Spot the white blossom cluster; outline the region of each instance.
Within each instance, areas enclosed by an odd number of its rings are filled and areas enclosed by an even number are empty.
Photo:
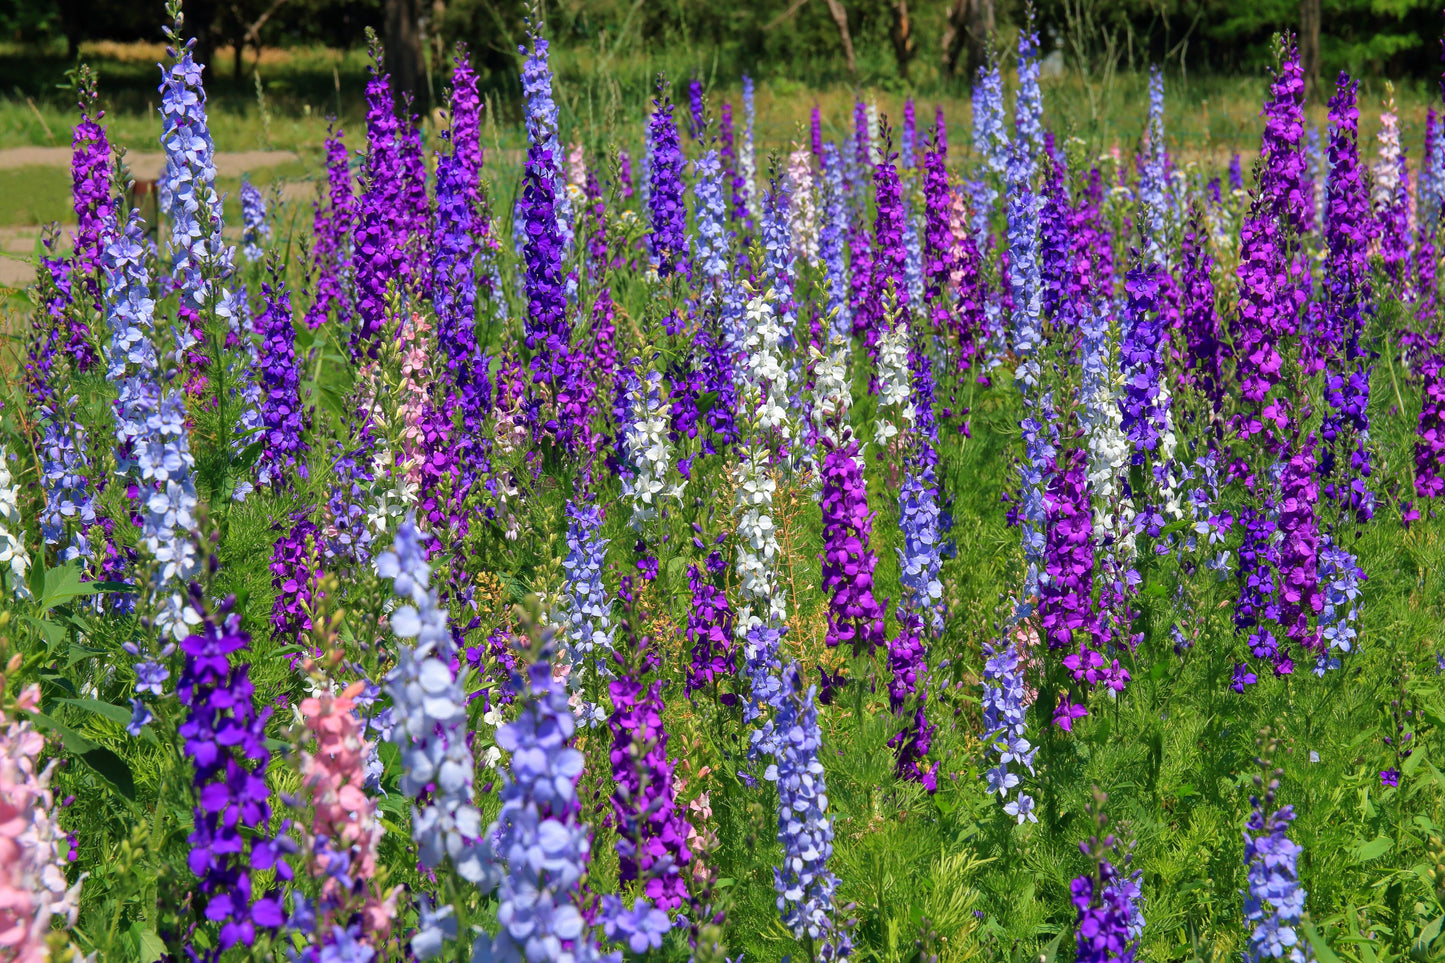
[[[746,333],[743,345],[746,355],[744,366],[744,400],[754,413],[755,427],[765,434],[774,429],[780,430],[785,438],[789,437],[788,400],[789,376],[784,366],[780,347],[783,329],[773,305],[776,295],[771,288],[750,298],[745,309]]]
[[[734,512],[740,515],[736,532],[738,548],[735,568],[743,601],[736,633],[743,639],[749,627],[764,620],[760,608],[772,623],[779,624],[786,618],[786,597],[777,580],[777,567],[780,550],[772,514],[776,483],[768,474],[769,451],[764,447],[756,446],[746,449],[737,481]]]
[[[631,421],[624,433],[624,451],[631,470],[630,477],[625,476],[622,481],[623,494],[631,506],[630,527],[639,531],[644,524],[656,518],[662,500],[669,497],[681,500],[682,487],[677,478],[669,482],[668,477],[672,470],[672,452],[668,437],[668,417],[660,393],[661,374],[650,370],[646,375],[646,385],[635,373],[629,376],[627,391]]]
[[[836,338],[825,354],[814,346],[809,346],[812,354],[815,398],[812,407],[812,414],[819,444],[826,440],[835,445],[841,444],[843,430],[848,427],[848,414],[851,398],[848,373],[846,344]]]
[[[1135,548],[1132,506],[1121,504],[1119,481],[1127,474],[1131,447],[1122,427],[1122,415],[1118,402],[1120,391],[1117,357],[1117,344],[1104,303],[1098,302],[1085,313],[1082,329],[1082,353],[1079,416],[1088,446],[1088,481],[1094,508],[1094,533],[1100,543],[1111,536],[1125,560],[1134,556]]]
[[[30,598],[30,593],[26,580],[30,559],[23,540],[24,536],[18,504],[19,487],[15,484],[9,465],[9,455],[4,446],[0,446],[0,570],[5,570],[14,596],[21,599]]]
[[[876,441],[886,443],[904,428],[912,428],[916,418],[908,359],[909,331],[907,323],[901,314],[895,317],[879,340],[878,347],[877,376],[879,391],[878,419],[876,425]]]

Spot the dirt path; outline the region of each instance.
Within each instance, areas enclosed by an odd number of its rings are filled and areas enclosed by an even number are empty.
[[[300,161],[299,155],[290,151],[256,151],[220,152],[214,156],[218,174],[223,177],[237,177],[249,171]],[[0,170],[34,166],[69,168],[72,155],[70,147],[27,147],[0,149]],[[126,159],[134,177],[140,180],[156,180],[164,169],[164,154],[160,152],[127,152]]]

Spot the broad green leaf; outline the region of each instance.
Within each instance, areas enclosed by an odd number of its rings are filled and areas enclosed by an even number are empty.
[[[1381,836],[1356,848],[1355,855],[1356,862],[1366,862],[1378,858],[1391,850],[1394,845],[1393,840],[1388,837]]]
[[[117,723],[123,726],[130,722],[132,715],[131,710],[120,706],[104,702],[91,698],[62,698],[57,701],[67,704],[72,705]]]
[[[94,584],[83,582],[81,569],[79,563],[69,563],[46,571],[42,590],[40,596],[42,610],[49,610],[74,598],[95,593]]]
[[[155,963],[166,955],[166,948],[164,943],[150,925],[137,922],[131,924],[129,934],[135,946],[136,958],[137,963]]]

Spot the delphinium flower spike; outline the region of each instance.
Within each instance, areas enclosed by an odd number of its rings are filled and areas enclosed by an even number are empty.
[[[1250,928],[1245,958],[1248,963],[1257,963],[1269,959],[1285,959],[1292,963],[1307,963],[1314,957],[1296,929],[1303,915],[1306,893],[1299,882],[1298,859],[1303,849],[1286,835],[1295,816],[1292,805],[1275,808],[1281,770],[1273,767],[1269,759],[1275,748],[1271,742],[1257,762],[1264,774],[1254,776],[1255,792],[1250,798],[1253,810],[1244,833],[1244,856],[1249,886],[1244,895],[1244,916]]]
[[[996,764],[984,772],[988,790],[999,794],[1003,810],[1020,824],[1026,821],[1038,822],[1034,799],[1020,788],[1011,800],[1008,793],[1020,786],[1020,772],[1009,765],[1017,763],[1034,773],[1033,761],[1036,750],[1026,737],[1029,698],[1019,644],[1025,631],[1012,621],[1003,628],[1009,641],[1000,644],[984,642],[983,705],[983,743]]]
[[[41,458],[41,477],[45,500],[40,518],[41,534],[46,544],[55,547],[57,560],[63,562],[79,559],[90,560],[95,555],[87,533],[97,523],[95,497],[88,477],[89,461],[85,448],[85,430],[67,413],[79,400],[73,397],[64,410],[41,409],[40,413],[44,421],[44,434],[39,451]]]
[[[849,294],[851,280],[845,248],[850,230],[850,219],[844,177],[844,163],[837,144],[830,142],[824,145],[822,156],[822,188],[821,195],[824,215],[819,238],[819,257],[825,268],[827,293],[825,309],[830,320],[829,338],[838,340],[846,353],[851,338],[852,324]]]
[[[675,272],[688,273],[686,229],[686,211],[683,199],[683,171],[685,162],[677,129],[673,116],[674,106],[668,97],[666,87],[660,87],[649,122],[651,131],[652,161],[650,170],[651,190],[649,196],[651,223],[649,243],[653,265],[661,279]]]
[[[1139,190],[1145,243],[1144,257],[1149,262],[1168,263],[1168,216],[1166,154],[1166,145],[1164,139],[1164,90],[1162,69],[1156,64],[1151,66],[1148,85],[1149,107],[1146,131],[1146,153],[1140,176]]]
[[[342,130],[333,123],[328,126],[328,134],[324,144],[327,172],[327,196],[325,205],[318,201],[315,209],[313,258],[316,277],[315,297],[306,314],[306,324],[313,331],[334,317],[343,329],[349,325],[351,245],[357,210]]]
[[[9,451],[0,443],[0,583],[8,587],[11,595],[18,599],[27,599],[31,597],[27,579],[30,566],[30,557],[25,542],[25,532],[18,503],[19,489],[11,469]]]
[[[367,148],[362,171],[351,256],[351,275],[354,297],[350,343],[353,359],[376,359],[380,352],[380,339],[387,323],[387,287],[401,274],[403,257],[400,213],[404,205],[400,194],[401,176],[400,139],[389,76],[381,72],[381,49],[374,44],[366,89],[367,109],[366,120]]]
[[[603,707],[586,701],[585,693],[601,691],[598,683],[609,674],[613,645],[612,604],[602,579],[608,540],[600,536],[603,514],[601,506],[591,502],[570,501],[567,506],[568,527],[567,538],[568,554],[562,562],[566,583],[561,595],[560,621],[564,634],[568,671],[567,680],[569,690],[585,694],[577,707],[578,721],[589,726],[599,723],[605,715]]]
[[[572,744],[576,724],[563,685],[552,676],[550,639],[544,637],[534,661],[513,677],[511,688],[518,693],[518,715],[497,730],[497,744],[510,758],[500,769],[501,783],[499,816],[485,834],[491,851],[504,866],[491,868],[481,888],[497,890],[499,930],[494,937],[484,932],[474,942],[472,958],[479,963],[528,960],[555,960],[561,963],[620,963],[620,954],[602,954],[577,904],[591,849],[591,833],[581,816],[576,784],[584,768],[584,756]],[[435,929],[439,935],[445,919],[437,919]]]
[[[1071,884],[1072,900],[1078,912],[1076,935],[1076,960],[1080,963],[1106,963],[1113,961],[1132,963],[1144,925],[1140,901],[1139,871],[1130,874],[1111,863],[1110,856],[1117,858],[1119,847],[1113,835],[1098,836],[1106,831],[1108,820],[1103,811],[1106,796],[1096,788],[1093,803],[1088,809],[1096,828],[1096,834],[1080,844],[1080,849],[1093,863],[1092,873],[1074,879]],[[1130,856],[1126,851],[1122,861],[1126,867]]]
[[[25,715],[40,710],[41,688],[33,683],[15,696],[8,712],[0,710],[0,951],[19,963],[43,963],[50,958],[53,917],[60,917],[69,928],[76,925],[84,876],[73,885],[67,885],[63,847],[65,836],[58,819],[60,812],[50,784],[61,759],[55,757],[41,767],[46,740]]]
[[[823,767],[819,760],[823,740],[815,703],[816,685],[803,692],[797,664],[791,661],[782,671],[783,695],[777,712],[775,757],[763,776],[778,787],[778,839],[783,847],[782,867],[774,869],[774,884],[783,921],[797,940],[809,939],[818,960],[829,961],[849,958],[852,948],[847,928],[835,918],[834,896],[838,881],[827,865],[833,850],[833,821],[827,816],[828,803]]]
[[[260,411],[264,431],[260,439],[265,444],[258,462],[258,482],[280,489],[290,486],[293,477],[307,479],[308,473],[305,458],[309,447],[303,437],[306,420],[299,389],[300,371],[295,349],[295,336],[290,295],[283,281],[277,277],[277,266],[273,264],[271,285],[261,285],[266,308],[256,325],[261,342],[259,354],[262,393]]]
[[[187,715],[177,730],[193,768],[197,802],[188,863],[202,897],[196,908],[203,918],[220,926],[216,948],[205,957],[213,961],[234,945],[252,946],[259,930],[276,930],[284,921],[279,885],[293,878],[281,843],[271,836],[269,791],[264,774],[272,754],[266,745],[265,729],[271,708],[257,709],[248,663],[231,661],[248,655],[250,636],[241,627],[233,597],[209,607],[199,586],[193,583],[188,605],[202,616],[197,629],[181,642],[184,661],[175,692]],[[253,901],[252,872],[274,871],[277,888]]]
[[[243,179],[240,191],[242,209],[243,229],[242,241],[244,254],[250,261],[259,261],[264,255],[263,245],[271,238],[271,231],[265,199],[260,190],[253,185],[249,179]]]
[[[101,265],[105,235],[114,221],[116,201],[112,196],[109,172],[110,150],[106,129],[102,124],[105,112],[99,108],[95,74],[82,63],[78,77],[81,117],[72,130],[72,201],[78,224],[73,234],[70,300],[82,309],[68,313],[66,345],[76,369],[82,372],[90,371],[101,359],[92,345],[88,319],[92,312],[99,313],[101,308]]]
[[[757,167],[755,149],[755,124],[756,118],[754,98],[754,81],[748,74],[742,76],[742,95],[744,115],[743,133],[738,155],[738,174],[741,181],[741,192],[750,218],[755,223],[760,217],[760,201],[757,185]]]

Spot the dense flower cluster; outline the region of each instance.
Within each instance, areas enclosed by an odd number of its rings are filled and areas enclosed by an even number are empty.
[[[311,809],[311,821],[303,830],[305,869],[321,883],[316,905],[298,906],[290,922],[313,940],[298,958],[305,963],[320,963],[336,959],[367,960],[366,950],[377,951],[391,933],[400,887],[382,895],[376,884],[378,858],[383,829],[375,800],[367,793],[367,761],[374,748],[365,738],[365,724],[356,714],[367,684],[358,680],[339,692],[325,691],[301,701],[298,711],[313,742],[299,754],[299,771]]]
[[[280,841],[272,837],[270,793],[264,776],[272,754],[266,745],[265,728],[271,709],[257,709],[247,663],[232,664],[232,657],[245,657],[251,637],[241,629],[232,597],[208,611],[199,587],[193,585],[189,605],[203,616],[198,630],[181,641],[184,663],[175,692],[187,715],[178,728],[184,755],[193,767],[197,802],[187,865],[197,878],[201,899],[197,908],[206,920],[219,924],[218,947],[213,958],[236,944],[252,946],[259,930],[276,930],[284,922],[279,885],[253,901],[252,874],[272,870],[278,885],[293,878]]]
[[[683,173],[685,162],[676,125],[673,118],[674,105],[665,96],[655,102],[650,121],[652,153],[650,172],[651,180],[649,203],[651,218],[650,248],[653,264],[659,276],[665,278],[676,271],[687,272],[686,210],[684,203]]]
[[[834,918],[833,899],[838,880],[826,865],[832,853],[833,825],[827,814],[828,803],[823,768],[818,758],[823,743],[815,706],[816,686],[802,692],[796,663],[790,663],[783,669],[782,682],[785,693],[776,716],[777,743],[774,762],[768,766],[764,777],[778,786],[778,839],[783,847],[782,865],[774,870],[774,882],[783,919],[796,938],[822,942],[817,954],[820,960],[838,960],[851,955],[851,943],[845,930]]]
[[[393,97],[388,76],[382,73],[378,59],[371,67],[366,89],[367,110],[366,119],[367,143],[351,248],[351,282],[353,287],[351,349],[354,358],[377,359],[380,351],[380,339],[387,323],[387,286],[401,281],[404,238],[400,221],[404,204],[401,194],[401,163],[399,126],[394,112]],[[337,186],[333,177],[333,211],[337,211],[336,201]]]
[[[622,493],[631,505],[630,527],[638,531],[657,518],[667,498],[681,499],[683,485],[673,477],[673,453],[668,441],[668,420],[660,394],[661,376],[657,371],[645,372],[645,381],[630,370],[627,379],[627,397],[631,416],[623,431],[623,449],[628,470],[622,480]]]
[[[433,871],[448,859],[461,878],[479,884],[491,872],[488,854],[482,842],[481,818],[473,800],[474,759],[467,737],[466,694],[450,666],[456,653],[445,610],[439,608],[420,534],[410,519],[399,527],[392,548],[376,557],[376,574],[392,582],[395,593],[405,602],[390,614],[391,629],[400,641],[397,664],[387,676],[387,689],[393,701],[393,722],[389,738],[400,747],[403,771],[399,785],[404,793],[425,801],[413,811],[412,836],[417,845],[420,865]]]
[[[569,671],[568,687],[577,692],[605,671],[612,649],[611,602],[603,583],[602,575],[608,541],[599,535],[604,517],[601,507],[592,503],[570,502],[567,507],[568,523],[567,541],[568,553],[562,563],[567,583],[561,595],[560,623],[563,627]],[[583,721],[599,720],[603,710],[584,702],[580,707],[579,715]]]
[[[273,286],[261,285],[266,307],[258,323],[261,395],[260,411],[263,427],[262,437],[254,440],[265,442],[258,463],[258,481],[281,489],[289,485],[293,476],[303,479],[309,477],[305,459],[309,447],[304,439],[305,413],[300,395],[300,366],[295,350],[295,336],[290,295],[283,281],[273,279]]]
[[[725,592],[714,586],[695,564],[687,570],[692,603],[688,613],[685,636],[691,647],[691,660],[685,683],[686,694],[691,697],[693,692],[715,685],[719,680],[733,677],[737,672],[734,640],[735,618]],[[720,554],[709,557],[707,568],[709,576],[726,568]]]
[[[351,259],[351,240],[356,215],[357,203],[353,191],[342,129],[331,126],[324,144],[326,159],[328,193],[325,207],[318,201],[315,211],[313,259],[317,278],[313,301],[306,314],[306,325],[313,331],[332,318],[344,328],[349,320],[349,270]]]
[[[591,847],[590,830],[580,819],[576,783],[583,770],[584,756],[571,745],[576,726],[563,686],[555,680],[544,649],[543,657],[526,669],[525,677],[513,677],[512,687],[522,695],[518,716],[497,730],[497,745],[510,756],[510,765],[502,772],[501,809],[486,835],[495,858],[505,863],[505,874],[498,879],[496,867],[482,884],[485,889],[497,888],[499,933],[494,937],[482,932],[473,946],[473,959],[488,961],[554,960],[560,963],[620,963],[620,954],[604,955],[599,950],[577,905]],[[438,951],[445,922],[455,934],[456,921],[442,918],[432,922]]]
[[[826,643],[830,646],[848,645],[857,653],[871,654],[884,643],[884,607],[873,595],[873,579],[877,558],[870,545],[873,517],[869,509],[857,442],[850,438],[835,445],[829,445],[822,463],[822,488],[819,498],[823,521],[822,586],[828,600]]]
[[[70,291],[70,300],[80,303],[82,310],[67,313],[68,332],[65,342],[76,371],[90,371],[99,361],[91,341],[88,319],[93,311],[99,311],[101,301],[100,272],[105,235],[114,221],[116,202],[111,195],[110,150],[106,129],[101,123],[105,114],[98,107],[93,77],[82,66],[81,118],[72,130],[72,201],[77,223],[73,236],[70,270],[71,279],[80,289]]]
[[[84,447],[85,435],[82,427],[61,412],[47,412],[44,435],[41,445],[41,478],[46,500],[40,516],[41,535],[47,545],[55,546],[59,560],[90,559],[94,553],[88,537],[89,530],[97,522],[95,498],[88,479],[89,461]],[[73,407],[79,399],[71,399],[69,407]]]
[[[1295,928],[1303,916],[1306,893],[1299,883],[1297,860],[1303,849],[1286,835],[1294,816],[1293,807],[1287,805],[1268,813],[1267,809],[1273,806],[1278,783],[1272,778],[1262,798],[1251,796],[1253,810],[1244,833],[1244,859],[1248,876],[1248,889],[1244,896],[1244,916],[1253,926],[1245,956],[1248,963],[1258,963],[1266,959],[1286,959],[1293,963],[1306,963],[1313,957]]]
[[[983,742],[997,764],[984,773],[989,791],[999,793],[1005,811],[1021,824],[1026,820],[1037,822],[1034,799],[1020,788],[1012,800],[1008,793],[1020,785],[1020,775],[1009,767],[1016,762],[1034,773],[1033,762],[1036,750],[1026,738],[1028,698],[1017,635],[1002,647],[984,643],[983,722]]]

